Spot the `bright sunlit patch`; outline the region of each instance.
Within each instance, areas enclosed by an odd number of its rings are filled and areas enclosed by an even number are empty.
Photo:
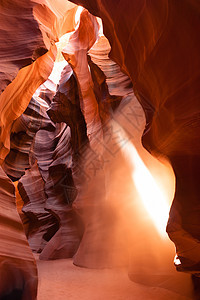
[[[174,262],[175,266],[177,266],[181,265],[181,262],[177,255],[175,255]]]
[[[141,200],[144,207],[148,213],[152,220],[157,230],[162,237],[166,237],[166,227],[169,215],[170,206],[168,197],[163,188],[159,184],[148,169],[139,155],[136,149],[132,143],[129,140],[126,144],[121,147],[122,151],[125,155],[133,169],[132,176],[133,181]],[[122,138],[121,136],[121,140],[127,139],[125,131]]]
[[[43,100],[40,98],[40,94],[45,91],[48,90],[52,92],[55,96],[57,89],[57,85],[58,85],[61,78],[61,74],[65,66],[69,64],[64,60],[63,61],[55,62],[51,73],[47,80],[36,90],[33,96],[37,98],[35,99],[43,106],[48,107],[47,103]],[[72,73],[72,69],[71,72],[66,72],[65,77],[67,82]]]
[[[56,43],[57,49],[57,54],[56,61],[60,61],[64,60],[64,58],[61,53],[66,46],[70,47],[70,45],[69,40],[71,36],[74,32],[75,31],[64,34],[60,37],[58,42]],[[75,16],[75,22],[76,26],[75,29],[76,31],[79,25],[80,17],[80,16],[84,8],[82,6],[78,6],[77,9]]]
[[[63,35],[59,38],[59,42],[56,43],[57,48],[62,50],[69,41],[70,36],[74,33],[72,32],[68,33],[67,33]]]
[[[57,51],[56,62],[64,61],[65,60],[61,52],[63,51],[63,50],[66,46],[67,45],[69,44],[69,40],[71,36],[74,33],[72,32],[68,33],[67,33],[62,36],[59,38],[59,42],[56,43]]]
[[[138,192],[145,208],[153,220],[153,221],[161,235],[166,235],[166,227],[169,215],[169,210],[170,208],[166,197],[164,191],[160,187],[143,162],[137,152],[133,146],[132,153],[132,159],[134,162],[134,170],[132,174],[132,177]]]
[[[98,17],[97,16],[97,21],[99,25],[99,34],[100,38],[102,36],[104,36],[103,31],[103,26],[102,19]]]
[[[84,8],[82,6],[78,6],[75,16],[75,20],[76,28],[76,30],[79,25],[80,16]]]
[[[49,79],[57,85],[59,83],[61,76],[61,72],[62,74],[63,68],[67,65],[69,64],[64,60],[63,61],[57,62],[54,63],[54,66],[52,71],[49,77]]]

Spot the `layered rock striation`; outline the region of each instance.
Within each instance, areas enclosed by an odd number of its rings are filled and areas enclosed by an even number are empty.
[[[146,115],[147,125],[142,138],[144,146],[156,156],[162,155],[168,157],[174,170],[176,178],[176,191],[167,229],[169,236],[176,243],[178,256],[182,259],[182,263],[191,266],[199,263],[199,235],[200,229],[198,219],[199,219],[198,172],[200,159],[199,154],[200,147],[199,138],[199,114],[200,108],[198,83],[200,78],[199,66],[200,62],[199,53],[200,45],[198,35],[200,7],[195,1],[172,2],[167,0],[157,3],[150,1],[118,1],[114,3],[106,1],[92,1],[83,0],[72,2],[84,6],[92,13],[102,18],[105,34],[111,45],[111,56],[131,78],[136,96],[142,105]],[[192,247],[187,247],[189,242]]]
[[[0,217],[1,220],[0,225],[0,244],[1,242],[0,259],[1,278],[0,283],[0,297],[6,297],[14,299],[21,296],[21,299],[36,299],[37,291],[37,271],[36,264],[24,233],[24,230],[20,218],[16,209],[15,196],[15,187],[11,180],[7,176],[4,171],[0,167],[0,184],[1,182],[0,197],[1,210]]]
[[[129,191],[132,181],[130,173],[138,167],[130,160],[129,165],[125,154],[130,153],[131,145],[135,143],[136,148],[146,160],[146,165],[153,170],[153,158],[145,154],[140,140],[150,153],[159,158],[167,158],[173,168],[176,178],[176,189],[167,229],[168,234],[175,244],[181,265],[177,267],[180,271],[199,270],[200,253],[199,243],[200,239],[198,177],[200,163],[199,114],[200,45],[198,35],[200,7],[195,1],[184,0],[180,3],[167,0],[161,2],[145,1],[104,1],[76,0],[72,2],[86,7],[89,11],[103,20],[104,32],[110,43],[111,49],[104,36],[99,39],[99,21],[85,9],[81,8],[80,20],[76,22],[77,8],[72,4],[59,2],[58,8],[51,0],[31,1],[4,1],[0,4],[1,26],[0,75],[2,92],[0,96],[0,125],[1,203],[2,236],[1,266],[6,278],[12,281],[9,288],[5,280],[0,285],[1,296],[14,292],[23,294],[30,299],[36,298],[37,275],[33,257],[27,243],[15,206],[15,190],[10,178],[14,181],[19,180],[18,188],[24,206],[22,211],[26,216],[23,220],[26,234],[33,251],[40,252],[40,259],[52,259],[74,257],[74,263],[80,266],[99,268],[129,263],[130,273],[134,272],[135,262],[134,255],[128,263],[127,258],[144,244],[133,245],[134,238],[139,239],[139,234],[133,235],[131,228],[139,224],[138,232],[147,236],[148,220],[142,228],[142,212],[137,206],[138,193],[123,194],[124,190]],[[58,84],[53,83],[50,75],[57,61],[64,55],[66,62]],[[69,33],[63,53],[56,54],[61,44],[53,45]],[[135,199],[135,224],[131,219],[128,207],[133,205],[131,198]],[[160,165],[161,177],[165,177],[166,168]],[[148,245],[152,245],[151,238],[147,237]],[[122,151],[124,140],[128,146]],[[16,27],[21,34],[16,35]],[[16,250],[15,256],[11,248]]]

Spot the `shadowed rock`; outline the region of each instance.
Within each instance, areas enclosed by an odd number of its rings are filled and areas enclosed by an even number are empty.
[[[52,70],[57,51],[55,44],[47,53],[40,57],[32,64],[21,69],[18,73],[16,77],[12,82],[4,91],[0,96],[0,129],[1,127],[0,136],[1,143],[0,148],[0,163],[2,164],[5,158],[10,150],[10,136],[11,130],[13,123],[26,109],[33,95],[39,86],[46,81],[50,74]]]
[[[51,103],[50,107],[47,111],[47,113],[50,117],[52,121],[59,123],[64,122],[70,127],[71,133],[71,142],[74,154],[78,152],[81,148],[83,144],[87,144],[88,140],[85,120],[81,111],[79,97],[78,86],[76,78],[72,72],[71,68],[68,64],[63,70],[57,91],[52,103]]]
[[[1,1],[0,6],[0,18],[1,22],[0,27],[1,31],[0,42],[0,93],[4,90],[9,83],[15,78],[20,68],[21,68],[31,63],[31,59],[33,51],[38,47],[45,47],[42,35],[39,29],[39,26],[37,22],[34,18],[32,10],[33,4],[31,0],[25,1],[20,1],[14,0],[12,1]]]
[[[15,188],[13,184],[1,168],[0,169],[0,181],[1,185],[0,192],[0,205],[1,209],[0,216],[1,221],[0,224],[0,242],[1,246],[0,253],[0,267],[1,271],[0,290],[0,298],[5,299],[2,297],[11,297],[11,295],[18,295],[23,297],[18,299],[28,299],[35,300],[37,293],[37,271],[35,261],[25,236],[20,218],[17,212],[15,204]]]
[[[200,45],[198,34],[200,7],[195,1],[172,2],[167,0],[161,2],[143,1],[120,1],[116,2],[81,0],[72,2],[84,6],[92,13],[102,18],[104,27],[104,33],[109,40],[112,48],[110,55],[132,79],[134,91],[146,114],[147,125],[143,139],[144,146],[155,155],[159,153],[167,156],[170,160],[176,176],[176,192],[173,205],[171,210],[170,223],[174,222],[174,229],[178,220],[172,216],[176,213],[172,211],[177,207],[181,218],[181,227],[194,237],[193,243],[197,245],[192,248],[193,261],[199,262],[199,256],[193,253],[194,247],[198,248],[200,224],[192,221],[199,218],[199,206],[198,177],[193,175],[197,173],[197,168],[199,164],[200,140],[200,124],[199,120],[200,104],[199,98],[200,62],[199,54],[200,50]],[[177,246],[178,242],[179,231],[176,232],[177,239],[172,231],[172,227],[168,227],[168,232]],[[187,239],[185,235],[182,250],[178,247],[177,252],[181,255],[187,245]]]
[[[59,225],[58,221],[54,215],[45,210],[45,207],[47,198],[44,192],[44,182],[40,173],[38,169],[37,162],[30,168],[30,169],[26,171],[25,175],[21,178],[18,184],[18,188],[20,195],[24,202],[24,207],[23,205],[22,211],[25,215],[27,217],[29,226],[27,229],[27,237],[29,244],[31,248],[34,252],[41,252],[47,243],[52,237],[58,229]]]
[[[41,129],[49,131],[53,130],[54,126],[47,116],[46,111],[47,107],[46,107],[45,103],[39,103],[36,97],[32,97],[30,102],[25,112],[13,123],[10,139],[11,140],[10,151],[4,161],[2,166],[5,171],[10,178],[14,180],[17,180],[21,178],[21,176],[25,174],[25,170],[31,167],[30,164],[30,155],[31,149],[34,139],[36,132]]]

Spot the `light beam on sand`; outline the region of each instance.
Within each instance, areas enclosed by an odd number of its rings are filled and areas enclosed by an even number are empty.
[[[166,231],[166,227],[169,215],[170,205],[170,200],[165,191],[163,187],[161,187],[157,181],[153,176],[141,158],[133,144],[129,140],[125,145],[121,144],[121,150],[128,160],[133,170],[132,174],[132,178],[143,205],[147,212],[151,218],[158,232],[163,239],[167,237]],[[124,134],[121,138],[123,144],[123,140],[128,140],[124,131],[120,130]]]

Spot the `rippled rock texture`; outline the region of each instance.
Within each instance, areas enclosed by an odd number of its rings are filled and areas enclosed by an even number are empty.
[[[14,299],[36,299],[37,287],[37,272],[35,262],[31,251],[28,245],[35,251],[40,252],[44,249],[46,244],[60,227],[60,219],[46,209],[45,179],[38,165],[34,151],[34,147],[36,140],[37,131],[54,132],[54,138],[61,130],[63,133],[63,126],[57,128],[46,113],[52,98],[51,83],[47,84],[51,88],[40,87],[48,78],[52,70],[57,51],[56,46],[52,45],[57,39],[56,35],[50,36],[41,28],[42,24],[36,21],[37,17],[42,15],[41,9],[48,10],[47,6],[43,6],[44,2],[30,1],[1,1],[0,7],[1,25],[0,78],[0,87],[1,91],[0,100],[0,141],[0,161],[2,165],[1,174],[1,260],[0,298],[5,296]],[[63,34],[73,29],[73,21],[76,8],[72,3],[62,7],[55,11],[55,6],[51,4],[51,21],[57,24],[56,30]],[[23,229],[15,204],[15,187],[5,173],[3,169],[13,181],[19,180],[17,192],[17,203],[21,205],[18,209],[24,223]],[[55,148],[57,144],[64,146],[57,137]],[[52,148],[51,153],[59,156],[60,147],[55,154]],[[43,100],[39,97],[41,92],[46,95]],[[24,234],[25,229],[29,241],[29,245]],[[60,239],[56,246],[60,248]],[[46,31],[49,24],[45,24]],[[34,94],[39,87],[38,94]],[[20,209],[23,204],[23,213]],[[72,13],[66,11],[73,9]],[[69,216],[70,222],[73,217]],[[45,258],[50,258],[47,254]],[[49,5],[48,1],[44,4]]]
[[[176,243],[178,255],[186,258],[185,263],[191,266],[199,262],[199,239],[200,227],[199,220],[200,212],[199,207],[198,174],[200,159],[199,155],[200,149],[200,124],[199,120],[200,106],[199,96],[200,64],[199,52],[200,46],[198,35],[200,7],[196,1],[188,1],[174,2],[166,0],[161,2],[143,1],[119,1],[115,2],[82,0],[73,2],[84,6],[92,13],[102,18],[104,27],[104,33],[109,40],[112,48],[110,55],[132,79],[135,92],[146,113],[147,127],[143,136],[143,144],[148,150],[156,155],[166,155],[170,160],[176,176],[176,192],[167,229],[170,237]]]
[[[1,42],[0,59],[0,91],[2,92],[5,88],[16,76],[20,68],[30,64],[33,52],[36,48],[45,46],[43,40],[37,21],[33,17],[32,9],[33,5],[30,0],[26,1],[19,1],[15,0],[13,1],[1,1],[0,6],[0,16],[1,22],[0,26],[1,30],[0,44]]]
[[[18,294],[23,297],[19,299],[35,299],[37,292],[37,271],[35,262],[32,253],[25,236],[21,221],[16,209],[15,198],[15,187],[12,182],[0,167],[0,184],[1,182],[0,197],[1,210],[0,217],[1,220],[0,225],[0,244],[1,242],[0,259],[1,278],[0,283],[0,298],[7,295],[16,300]]]
[[[77,193],[74,185],[71,168],[72,168],[72,156],[70,130],[65,123],[58,124],[55,131],[47,135],[42,130],[37,133],[35,144],[35,155],[38,161],[39,168],[45,183],[44,190],[47,199],[45,203],[45,209],[56,217],[59,224],[59,229],[47,244],[40,255],[40,259],[51,259],[72,257],[77,249],[80,237],[79,236],[76,224],[76,217],[71,205]]]
[[[29,157],[31,149],[36,133],[40,130],[52,131],[55,127],[49,119],[46,113],[47,105],[45,102],[39,103],[37,97],[32,97],[27,108],[23,114],[15,121],[12,127],[10,139],[11,140],[10,151],[6,157],[2,165],[4,169],[8,176],[14,180],[20,180],[21,176],[25,174],[25,170],[31,168],[30,161],[30,157]]]
[[[30,247],[35,252],[41,252],[44,248],[47,243],[59,228],[59,223],[55,216],[45,210],[45,206],[47,198],[44,191],[44,181],[40,173],[36,162],[31,168],[27,170],[25,174],[19,181],[18,186],[19,194],[23,200],[24,204],[22,211],[25,215],[27,219],[28,227],[26,230],[26,233]]]
[[[23,205],[21,212],[24,228],[31,248],[40,254],[40,259],[54,259],[74,256],[74,263],[80,266],[99,268],[129,264],[130,274],[134,273],[141,255],[145,257],[146,251],[141,236],[145,238],[151,258],[156,256],[150,248],[155,248],[157,235],[151,221],[143,220],[143,214],[137,205],[138,194],[129,187],[133,185],[132,172],[138,167],[126,158],[133,143],[145,160],[145,164],[151,169],[157,164],[163,177],[172,171],[147,154],[141,144],[141,135],[143,144],[155,157],[165,157],[171,162],[176,178],[176,189],[167,229],[170,238],[174,241],[181,264],[179,271],[197,269],[200,259],[200,220],[198,177],[200,162],[199,105],[200,45],[198,35],[200,7],[194,0],[173,1],[165,0],[157,2],[148,0],[134,1],[79,0],[73,2],[86,7],[89,11],[103,20],[104,34],[109,40],[111,49],[103,35],[96,44],[99,33],[99,21],[85,9],[81,10],[80,21],[76,21],[77,7],[70,2],[46,0],[18,1],[1,1],[0,8],[1,25],[0,76],[1,81],[0,110],[0,161],[1,165],[2,249],[2,270],[9,279],[0,283],[0,291],[2,295],[15,289],[22,290],[23,280],[27,281],[23,293],[27,293],[24,299],[34,299],[36,294],[37,276],[33,258],[22,230],[22,225],[15,209],[15,189],[10,179],[16,182],[19,200]],[[62,62],[64,56],[66,61],[61,75],[52,76],[54,64]],[[164,242],[158,237],[160,249],[165,249]],[[66,41],[55,45],[65,35]],[[150,227],[152,235],[147,235]],[[162,252],[158,257],[162,261]],[[12,216],[7,212],[9,207]],[[127,142],[128,146],[121,150]],[[133,208],[134,216],[130,213]]]

